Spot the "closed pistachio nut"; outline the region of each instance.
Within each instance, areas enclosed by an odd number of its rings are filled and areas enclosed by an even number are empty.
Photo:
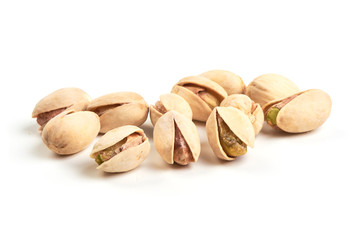
[[[63,155],[67,155],[76,153],[81,151],[87,147],[95,138],[98,134],[100,129],[100,124],[99,117],[95,113],[88,111],[81,111],[75,112],[71,110],[66,110],[61,113],[55,117],[50,120],[45,126],[42,132],[42,139],[46,146],[51,150],[58,154]]]
[[[222,107],[226,107],[231,106],[240,110],[246,114],[249,118],[249,119],[253,126],[255,131],[255,135],[257,135],[261,130],[263,125],[264,119],[264,115],[261,106],[250,99],[247,95],[241,94],[234,94],[229,96],[222,101],[220,105]]]
[[[247,150],[247,146],[254,147],[254,142],[255,134],[254,129],[247,115],[246,115],[240,110],[233,107],[216,107],[212,112],[208,119],[206,123],[206,131],[209,143],[215,155],[219,158],[225,160],[234,160],[238,156],[246,154]]]
[[[191,162],[196,162],[200,154],[200,139],[195,124],[187,117],[175,111],[171,110],[166,113],[161,117],[158,120],[154,128],[153,136],[155,148],[164,161],[170,164],[174,164],[174,162],[180,165],[187,165]]]
[[[241,77],[232,72],[223,70],[212,70],[203,73],[199,76],[203,76],[213,81],[214,81],[224,88],[228,95],[235,94],[241,94],[245,93],[245,89],[246,87]]]
[[[271,126],[277,129],[280,129],[286,132],[295,133],[307,132],[315,129],[322,125],[330,115],[332,105],[330,96],[322,90],[316,89],[311,89],[309,90],[297,93],[291,96],[280,100],[276,100],[266,104],[263,108],[266,122]]]
[[[100,117],[101,127],[100,132],[103,133],[115,128],[126,125],[132,125],[139,126],[145,122],[147,118],[148,112],[148,106],[144,99],[138,94],[133,92],[115,92],[97,98],[91,101],[88,106],[88,110],[96,113]]]
[[[37,118],[37,122],[42,127],[39,129],[42,129],[48,121],[60,113],[67,109],[70,109],[75,111],[79,111],[86,110],[87,106],[91,100],[90,96],[82,90],[78,88],[62,88],[55,91],[41,99],[36,105],[33,110],[32,115],[33,118]]]
[[[227,95],[226,91],[217,83],[206,78],[202,76],[192,76],[181,79],[177,84],[176,83],[173,87],[171,92],[179,95],[185,99],[189,104],[192,110],[193,116],[193,120],[206,121],[211,112],[213,108],[220,105],[221,102]]]
[[[262,108],[266,103],[271,101],[281,99],[293,95],[301,90],[291,81],[287,78],[283,76],[276,74],[264,74],[254,79],[246,88],[246,95],[250,97],[254,101],[260,104]]]
[[[192,119],[192,111],[189,105],[185,100],[185,99],[180,96],[176,94],[171,93],[169,94],[164,94],[160,96],[160,100],[155,103],[155,105],[150,105],[150,118],[153,125],[155,126],[155,125],[157,121],[162,115],[171,110],[177,111],[177,112],[182,114],[190,119]]]
[[[138,127],[130,125],[126,125],[111,130],[106,133],[96,142],[90,155],[91,159],[93,157],[98,165],[97,169],[107,172],[124,172],[129,171],[139,166],[147,157],[150,151],[150,144],[148,139],[143,130]]]

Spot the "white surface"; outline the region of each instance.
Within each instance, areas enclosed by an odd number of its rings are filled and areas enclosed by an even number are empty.
[[[2,109],[2,148],[5,153],[1,161],[0,239],[195,239],[360,239],[359,185],[360,181],[358,109],[359,57],[359,17],[357,1],[253,1],[247,3],[236,1],[122,1],[0,1],[0,78],[3,86],[1,95]],[[74,86],[82,88],[94,98],[115,91],[137,91],[150,104],[154,103],[159,95],[170,91],[173,84],[183,77],[199,74],[210,69],[226,69],[239,74],[247,84],[254,78],[264,73],[273,72],[290,77],[301,89],[320,88],[329,93],[333,101],[332,113],[327,122],[318,130],[305,134],[292,135],[276,133],[266,127],[257,138],[254,149],[250,149],[247,155],[232,162],[225,162],[214,158],[208,144],[203,126],[199,126],[202,150],[199,161],[187,167],[168,166],[160,159],[153,146],[147,160],[136,170],[123,174],[106,174],[96,170],[96,164],[88,156],[92,146],[80,153],[69,157],[59,157],[49,151],[42,143],[35,120],[30,118],[35,103],[44,96],[61,87]],[[153,129],[148,121],[143,127],[151,139]]]

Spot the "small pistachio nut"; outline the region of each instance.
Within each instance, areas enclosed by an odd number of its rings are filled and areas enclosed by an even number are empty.
[[[144,99],[138,94],[134,92],[115,92],[97,98],[91,101],[88,106],[87,110],[95,112],[100,117],[101,127],[100,132],[103,133],[115,128],[126,125],[131,125],[140,126],[146,121],[148,113],[148,106]]]
[[[238,156],[246,154],[247,150],[247,146],[253,147],[254,145],[255,134],[254,129],[247,115],[238,109],[231,107],[216,107],[212,112],[208,119],[206,123],[206,131],[209,143],[215,155],[219,158],[225,160],[234,160]]]
[[[161,117],[158,120],[154,128],[153,136],[155,148],[164,161],[170,164],[176,163],[180,165],[187,165],[191,162],[197,162],[200,152],[200,140],[198,132],[196,127],[194,123],[187,117],[175,111],[171,110],[166,113]]]
[[[75,111],[79,111],[86,110],[87,106],[91,100],[90,96],[82,90],[78,88],[61,88],[44,97],[38,102],[33,110],[32,115],[33,118],[37,118],[37,121],[40,126],[40,131],[48,121],[60,113],[67,109],[71,109]]]
[[[271,126],[277,129],[280,129],[286,132],[295,133],[307,132],[315,129],[322,125],[330,115],[332,105],[330,96],[322,90],[316,89],[312,89],[306,91],[300,92],[281,100],[277,100],[270,102],[263,107],[266,122]]]
[[[186,116],[190,119],[192,119],[192,111],[189,105],[186,101],[185,99],[178,95],[173,93],[169,93],[171,94],[164,94],[160,96],[160,100],[155,103],[155,105],[150,105],[150,118],[153,125],[154,126],[159,118],[168,111],[173,110]]]
[[[211,112],[213,108],[220,105],[221,102],[227,95],[226,91],[217,83],[209,79],[202,76],[192,76],[181,79],[177,84],[176,83],[173,87],[171,92],[179,95],[185,99],[189,104],[192,110],[193,116],[193,120],[206,121]]]
[[[261,106],[250,99],[247,95],[241,94],[234,94],[229,96],[222,101],[220,105],[222,107],[228,107],[230,106],[236,108],[240,110],[247,115],[254,128],[255,132],[255,136],[256,135],[261,131],[264,121],[264,115]]]
[[[245,90],[246,86],[243,81],[241,77],[232,72],[223,70],[213,70],[202,73],[200,76],[203,76],[213,81],[214,81],[224,88],[228,95],[235,94],[241,94],[245,93]]]
[[[143,130],[138,127],[130,125],[126,125],[121,127],[115,128],[107,132],[96,142],[90,155],[98,165],[97,169],[107,172],[124,172],[129,171],[139,166],[143,162],[150,152],[150,144],[148,139]]]
[[[265,74],[256,78],[247,86],[246,91],[246,95],[250,97],[254,101],[260,104],[262,108],[266,103],[275,100],[282,99],[286,97],[290,96],[300,91],[300,89],[291,81],[287,78],[283,76],[276,74]]]
[[[42,132],[42,139],[45,144],[49,149],[58,154],[63,155],[67,155],[76,153],[81,151],[91,144],[92,142],[98,134],[100,129],[100,124],[99,117],[95,113],[88,111],[81,111],[75,112],[72,110],[65,110],[49,121],[45,126]]]

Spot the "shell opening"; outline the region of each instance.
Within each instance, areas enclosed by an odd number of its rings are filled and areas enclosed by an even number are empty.
[[[164,114],[168,111],[167,110],[164,105],[163,105],[161,101],[157,101],[153,107],[159,112],[159,113]]]
[[[126,103],[113,104],[109,105],[100,106],[94,109],[91,110],[96,113],[99,116],[103,115],[105,112],[117,107],[121,106],[125,104],[128,104],[128,102],[124,102]]]
[[[189,147],[180,130],[177,125],[175,119],[174,122],[175,133],[174,146],[174,152],[173,159],[175,163],[182,165],[186,165],[190,163],[188,162],[194,162],[194,158],[192,153]]]
[[[56,116],[68,108],[72,106],[72,105],[69,106],[57,109],[52,110],[47,112],[45,112],[38,114],[37,119],[37,123],[42,127],[49,121],[54,117]]]
[[[223,99],[224,98],[220,97],[214,92],[201,86],[194,84],[184,84],[183,87],[184,87],[200,97],[211,109],[215,108],[215,107],[220,105],[220,104]]]

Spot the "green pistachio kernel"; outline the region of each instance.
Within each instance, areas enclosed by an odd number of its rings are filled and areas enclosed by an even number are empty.
[[[280,110],[280,109],[276,107],[274,107],[270,108],[267,112],[266,117],[267,122],[272,126],[275,126],[277,124],[276,119],[278,114]]]
[[[104,162],[101,157],[100,154],[96,156],[98,157],[95,158],[96,163],[99,165],[100,165]]]

